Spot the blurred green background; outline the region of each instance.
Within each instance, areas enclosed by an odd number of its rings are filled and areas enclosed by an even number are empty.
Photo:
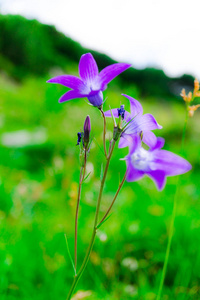
[[[86,114],[91,116],[93,141],[87,169],[91,174],[83,185],[79,222],[78,265],[82,262],[91,234],[97,197],[100,184],[101,163],[105,161],[102,151],[102,119],[99,111],[86,103],[83,99],[77,99],[60,105],[57,100],[66,91],[65,87],[45,83],[50,78],[64,73],[78,75],[78,62],[82,54],[91,51],[101,69],[115,61],[103,54],[83,48],[77,43],[58,32],[54,27],[41,24],[35,20],[27,20],[20,16],[7,16],[0,16],[0,171],[0,300],[22,300],[65,299],[72,281],[73,272],[67,252],[64,234],[68,237],[69,246],[73,255],[74,231],[74,219],[79,173],[79,149],[76,145],[77,133],[82,129]],[[76,290],[78,294],[75,299],[129,299],[154,300],[158,289],[164,259],[176,185],[177,177],[168,178],[166,188],[159,193],[151,179],[145,177],[138,182],[125,184],[114,207],[112,217],[99,229],[89,264]],[[199,200],[200,132],[199,111],[188,123],[184,155],[193,166],[192,171],[180,177],[180,188],[175,229],[162,299],[167,300],[200,299],[200,204]],[[113,80],[104,94],[106,101],[104,105],[105,110],[119,106],[122,101],[129,111],[129,103],[120,93],[125,93],[141,101],[145,113],[152,113],[164,129],[154,133],[166,139],[165,149],[180,154],[182,133],[185,115],[184,103],[179,95],[181,89],[192,90],[194,77],[186,75],[179,78],[168,78],[162,70],[153,69],[137,70],[132,68]],[[105,187],[101,210],[102,216],[114,196],[119,179],[125,173],[125,162],[118,160],[126,155],[127,149],[116,149],[114,153]],[[112,135],[112,124],[108,120],[108,138]]]

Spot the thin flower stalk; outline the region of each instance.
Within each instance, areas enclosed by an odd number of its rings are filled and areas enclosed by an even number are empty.
[[[84,271],[89,259],[94,243],[96,235],[97,229],[98,220],[100,207],[102,196],[103,189],[105,182],[105,181],[107,174],[108,169],[113,152],[115,145],[115,141],[114,141],[110,152],[108,156],[107,162],[105,168],[103,177],[101,183],[99,194],[97,202],[94,225],[91,239],[85,257],[81,266],[77,274],[75,275],[71,288],[67,297],[67,300],[70,300],[76,286]]]
[[[83,166],[81,166],[79,181],[78,193],[76,209],[75,218],[75,233],[74,250],[74,258],[75,274],[76,276],[77,264],[77,246],[78,226],[78,222],[79,208],[80,204],[81,190],[83,181],[85,177],[86,164],[87,158],[87,153],[85,149],[84,154],[84,162]]]
[[[100,226],[105,220],[112,208],[121,189],[125,181],[127,175],[127,171],[126,171],[124,176],[119,186],[113,199],[107,211],[97,226],[97,227],[101,227]]]
[[[102,109],[100,109],[103,119],[104,124],[103,129],[103,140],[104,152],[107,159],[108,159],[107,151],[106,146],[106,120],[105,115]]]
[[[176,191],[175,191],[173,204],[171,220],[168,239],[167,245],[164,262],[162,271],[160,283],[158,292],[156,300],[160,300],[161,298],[163,287],[166,275],[167,268],[168,264],[171,247],[174,230],[175,221],[177,212],[177,207],[178,199],[180,184],[180,175],[177,180]],[[181,154],[183,154],[184,150],[185,140],[187,124],[188,124],[188,116],[189,118],[188,109],[188,101],[185,100],[185,96],[186,97],[184,92],[182,89],[181,95],[186,104],[185,106],[186,110],[186,112],[183,130],[182,132],[181,145]]]

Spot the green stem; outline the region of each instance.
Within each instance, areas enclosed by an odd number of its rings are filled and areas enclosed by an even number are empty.
[[[179,192],[180,182],[180,177],[178,177],[175,194],[174,197],[172,214],[169,232],[169,234],[166,251],[165,256],[164,263],[162,271],[160,283],[158,292],[156,300],[160,300],[164,283],[166,275],[167,267],[169,259],[170,252],[173,235],[174,231],[174,227],[177,209],[178,196]],[[186,130],[188,119],[188,110],[186,105],[186,115],[183,130],[182,134],[181,147],[181,153],[183,153],[184,146],[185,140]]]
[[[81,168],[80,173],[79,182],[78,193],[76,209],[75,218],[75,233],[74,250],[74,260],[75,270],[75,274],[76,276],[77,262],[77,245],[78,227],[78,218],[80,202],[81,191],[82,185],[85,175],[86,166],[87,158],[87,152],[85,148],[84,155],[84,162]]]
[[[126,178],[127,172],[126,172],[120,184],[114,197],[107,211],[97,226],[97,227],[101,226],[99,225],[102,224],[108,215],[113,206],[118,195],[123,185]]]
[[[85,257],[81,266],[78,272],[75,276],[71,287],[66,300],[70,300],[76,286],[84,271],[89,259],[91,251],[92,250],[95,239],[97,228],[98,218],[100,207],[101,200],[102,196],[103,189],[107,173],[110,161],[115,145],[115,141],[114,141],[107,159],[107,162],[105,168],[103,177],[101,183],[99,194],[97,202],[94,225],[91,239]]]
[[[78,226],[78,217],[80,201],[81,189],[82,183],[83,167],[81,167],[79,182],[78,193],[76,209],[75,218],[75,234],[74,251],[74,262],[75,270],[75,274],[76,276],[77,262],[77,242]]]
[[[100,111],[102,115],[104,123],[103,132],[103,140],[104,152],[107,159],[108,159],[108,157],[106,147],[106,119],[104,113],[102,109],[100,109]]]

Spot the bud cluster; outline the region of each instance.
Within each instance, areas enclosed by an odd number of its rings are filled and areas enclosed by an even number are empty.
[[[200,107],[200,104],[190,106],[189,104],[195,99],[195,98],[200,97],[200,92],[199,88],[200,88],[199,82],[196,77],[196,79],[194,81],[194,87],[193,92],[190,91],[187,95],[185,89],[182,89],[181,94],[180,94],[183,99],[186,103],[188,111],[189,118],[193,116],[195,111]]]

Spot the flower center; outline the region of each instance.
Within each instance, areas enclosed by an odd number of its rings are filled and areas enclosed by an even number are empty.
[[[149,164],[151,161],[151,153],[148,151],[142,148],[141,147],[138,151],[132,154],[131,159],[133,165],[136,169],[146,171],[149,169]]]

